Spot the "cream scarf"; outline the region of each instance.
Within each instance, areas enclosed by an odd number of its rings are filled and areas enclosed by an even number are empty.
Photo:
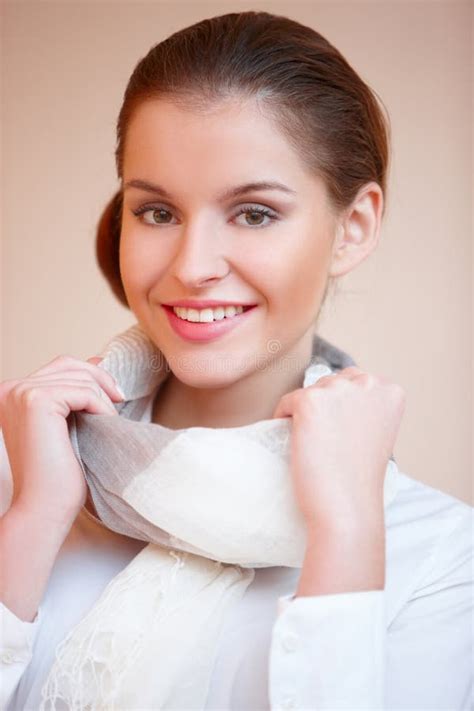
[[[217,651],[218,635],[226,617],[254,579],[254,567],[281,566],[300,568],[303,562],[306,540],[305,522],[293,496],[289,464],[291,419],[262,420],[247,426],[228,428],[189,427],[178,431],[139,420],[150,398],[169,373],[167,361],[138,323],[109,341],[102,354],[101,366],[114,376],[124,391],[127,400],[115,406],[122,417],[72,412],[68,419],[72,446],[82,466],[101,524],[114,531],[149,543],[107,586],[94,606],[58,646],[55,660],[42,691],[42,709],[97,710],[165,709],[169,711],[204,709]],[[347,354],[315,335],[312,359],[305,372],[303,388],[314,383],[322,376],[354,363]],[[396,467],[393,458],[388,462],[384,485],[385,508],[396,494]]]

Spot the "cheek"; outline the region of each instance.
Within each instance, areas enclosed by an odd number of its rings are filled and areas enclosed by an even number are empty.
[[[269,251],[265,267],[261,269],[260,287],[279,312],[293,319],[296,312],[302,314],[314,311],[318,306],[324,294],[330,262],[330,239],[325,233],[317,234],[313,232],[308,238],[293,240],[291,246],[281,250]]]
[[[120,270],[125,290],[130,292],[147,290],[149,286],[157,281],[160,277],[162,266],[160,259],[158,258],[152,242],[145,239],[134,239],[126,231],[122,231],[119,254]]]

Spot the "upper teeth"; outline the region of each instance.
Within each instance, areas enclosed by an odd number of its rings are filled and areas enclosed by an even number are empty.
[[[182,307],[173,307],[174,314],[183,319],[195,322],[211,322],[214,320],[219,320],[235,316],[235,315],[243,312],[243,306],[221,306],[213,308],[198,309]]]

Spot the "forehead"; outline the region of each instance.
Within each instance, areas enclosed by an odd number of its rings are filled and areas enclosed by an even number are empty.
[[[206,183],[212,184],[214,178],[218,184],[249,181],[263,177],[287,183],[300,194],[308,190],[314,190],[317,185],[322,188],[321,181],[308,172],[296,152],[277,125],[264,113],[255,99],[238,100],[233,98],[199,109],[186,108],[168,99],[148,100],[139,105],[133,115],[127,130],[124,152],[124,180],[140,178],[145,180],[154,178],[159,182],[178,180],[181,186],[194,185],[194,190]]]
[[[206,143],[215,138],[220,138],[226,145],[254,138],[253,143],[278,143],[281,148],[290,148],[277,126],[264,114],[257,100],[230,98],[199,107],[193,108],[191,104],[187,106],[163,98],[144,101],[135,109],[127,130],[127,137],[136,144],[142,136],[149,142],[163,143],[170,140],[184,140],[188,149],[190,141],[195,146],[197,136]]]

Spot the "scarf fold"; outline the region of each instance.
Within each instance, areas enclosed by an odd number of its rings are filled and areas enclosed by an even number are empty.
[[[83,471],[98,516],[93,519],[110,530],[148,543],[107,586],[93,607],[57,647],[55,660],[43,687],[40,711],[51,709],[91,710],[133,709],[204,710],[222,626],[255,577],[255,568],[273,566],[302,567],[306,544],[306,524],[294,497],[289,467],[290,455],[291,418],[264,420],[245,426],[228,428],[192,427],[175,431],[154,423],[139,421],[150,400],[170,372],[165,358],[138,323],[111,339],[102,352],[100,366],[114,376],[125,395],[125,401],[115,405],[120,417],[72,411],[67,419],[71,443]],[[311,360],[305,371],[303,388],[315,383],[320,377],[355,364],[350,356],[315,334]],[[397,469],[393,456],[388,463],[384,483],[384,508],[395,498]]]

